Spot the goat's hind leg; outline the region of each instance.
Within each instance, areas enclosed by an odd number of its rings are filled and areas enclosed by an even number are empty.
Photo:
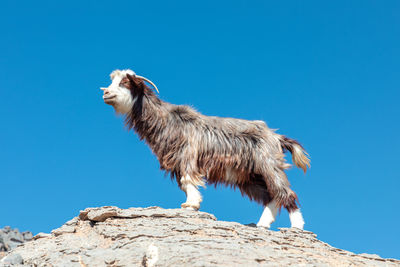
[[[271,223],[274,222],[278,211],[278,206],[276,200],[272,199],[269,193],[264,177],[260,175],[254,175],[250,183],[241,184],[239,187],[242,193],[248,195],[250,199],[255,201],[264,205],[264,210],[257,224],[258,227],[270,228]]]
[[[304,226],[305,223],[301,212],[300,209],[297,209],[289,213],[289,215],[291,223],[291,227],[293,228],[297,228],[303,230]]]
[[[202,197],[198,189],[198,186],[189,175],[185,175],[187,176],[182,177],[180,181],[181,181],[181,189],[185,192],[187,197],[186,202],[181,204],[181,207],[186,209],[193,210],[197,210],[200,208],[200,204],[202,200]]]
[[[287,207],[286,208],[288,211],[292,229],[293,228],[297,228],[303,230],[305,222],[304,221],[302,214],[300,210],[296,204],[295,208]]]
[[[290,184],[288,180],[286,175],[282,169],[277,169],[273,175],[269,176],[266,175],[267,179],[265,181],[269,190],[270,194],[276,202],[278,209],[282,206],[288,210],[292,228],[296,228],[303,229],[304,225],[304,220],[301,212],[297,205],[297,196],[295,192],[290,188]],[[268,209],[266,209],[266,217],[268,214]],[[272,179],[268,177],[273,177]]]
[[[273,223],[275,220],[276,216],[278,212],[278,209],[276,201],[272,200],[271,202],[266,205],[257,225],[257,227],[265,227],[269,229],[272,222]]]
[[[297,197],[295,193],[292,190],[288,189],[289,194],[287,196],[283,204],[283,205],[288,211],[291,224],[292,229],[293,228],[297,228],[302,230],[304,227],[305,222],[304,221],[302,214],[296,202],[297,202]]]

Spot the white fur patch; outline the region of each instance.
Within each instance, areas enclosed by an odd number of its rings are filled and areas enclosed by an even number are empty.
[[[192,178],[188,175],[185,176],[181,178],[181,182],[182,186],[181,185],[182,190],[186,193],[187,198],[185,203],[181,204],[184,206],[189,209],[199,209],[202,198],[201,194],[198,189],[196,185],[193,184]]]
[[[278,207],[276,206],[276,202],[273,200],[266,206],[265,207],[261,217],[260,218],[259,222],[257,224],[258,227],[263,227],[270,228],[271,223],[274,222],[278,211]]]
[[[103,96],[103,98],[111,96],[115,96],[115,101],[113,105],[116,112],[120,114],[125,114],[129,112],[132,108],[134,101],[130,92],[127,88],[119,86],[121,81],[127,74],[133,75],[135,74],[132,70],[126,69],[128,70],[117,70],[113,71],[110,75],[112,82],[107,88],[103,89],[108,92],[108,96]]]
[[[201,194],[200,193],[198,189],[194,185],[190,184],[189,183],[186,187],[187,201],[185,202],[189,203],[200,204],[200,203],[202,200]]]
[[[298,209],[294,211],[290,213],[289,212],[289,216],[291,223],[291,227],[297,228],[299,229],[303,229],[305,223],[301,212],[300,209]]]

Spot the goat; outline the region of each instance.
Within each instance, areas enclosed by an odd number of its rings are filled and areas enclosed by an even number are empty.
[[[291,166],[284,160],[284,152],[291,152],[294,164],[305,172],[310,165],[308,154],[298,142],[285,136],[277,134],[262,121],[251,121],[232,118],[223,118],[203,115],[189,106],[172,104],[162,101],[144,81],[150,82],[158,92],[154,84],[146,78],[137,75],[131,70],[115,70],[110,75],[112,82],[107,88],[100,88],[104,91],[103,98],[105,103],[113,106],[117,114],[124,114],[125,124],[128,129],[132,129],[137,133],[141,140],[145,140],[159,160],[160,168],[170,174],[171,179],[176,179],[179,186],[185,193],[187,197],[186,202],[180,205],[184,209],[199,210],[202,199],[198,187],[207,184],[222,184],[239,189],[242,194],[263,205],[264,210],[257,226],[269,228],[276,216],[278,211],[283,207],[288,210],[292,227],[303,229],[304,223],[303,217],[297,204],[298,198],[295,192],[290,189],[290,184],[284,171]]]

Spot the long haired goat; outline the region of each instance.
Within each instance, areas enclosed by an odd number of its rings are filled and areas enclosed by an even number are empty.
[[[125,124],[130,129],[134,129],[141,139],[146,141],[160,162],[160,167],[171,175],[186,194],[188,199],[180,207],[195,210],[199,210],[202,197],[198,190],[198,186],[204,186],[205,182],[209,184],[222,184],[240,189],[241,193],[248,196],[252,200],[264,205],[265,209],[257,225],[269,228],[281,206],[288,210],[292,226],[302,229],[304,224],[302,215],[297,205],[297,196],[290,188],[290,184],[284,171],[291,166],[284,160],[284,152],[290,151],[295,165],[306,172],[309,162],[306,152],[297,141],[271,131],[263,121],[250,121],[231,118],[210,117],[201,114],[190,107],[181,105],[175,105],[162,101],[144,81],[151,82],[145,78],[137,75],[131,70],[115,70],[110,74],[112,82],[108,88],[101,88],[104,92],[103,98],[105,103],[113,106],[116,112],[125,115]]]

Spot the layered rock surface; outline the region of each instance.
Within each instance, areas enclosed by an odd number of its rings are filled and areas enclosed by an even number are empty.
[[[293,229],[280,229],[280,231],[271,231],[233,222],[218,221],[211,214],[180,209],[164,209],[157,207],[121,209],[114,207],[102,207],[100,208],[89,208],[80,212],[79,216],[71,220],[50,234],[39,234],[31,241],[23,244],[14,249],[0,261],[0,266],[16,266],[20,265],[35,266],[187,266],[400,266],[400,261],[393,259],[383,259],[376,255],[358,254],[335,248],[317,239],[315,233]]]
[[[0,260],[6,253],[6,252],[11,250],[24,242],[32,240],[33,236],[31,232],[27,231],[25,232],[21,232],[17,229],[13,229],[9,226],[7,226],[1,229],[0,230]]]

